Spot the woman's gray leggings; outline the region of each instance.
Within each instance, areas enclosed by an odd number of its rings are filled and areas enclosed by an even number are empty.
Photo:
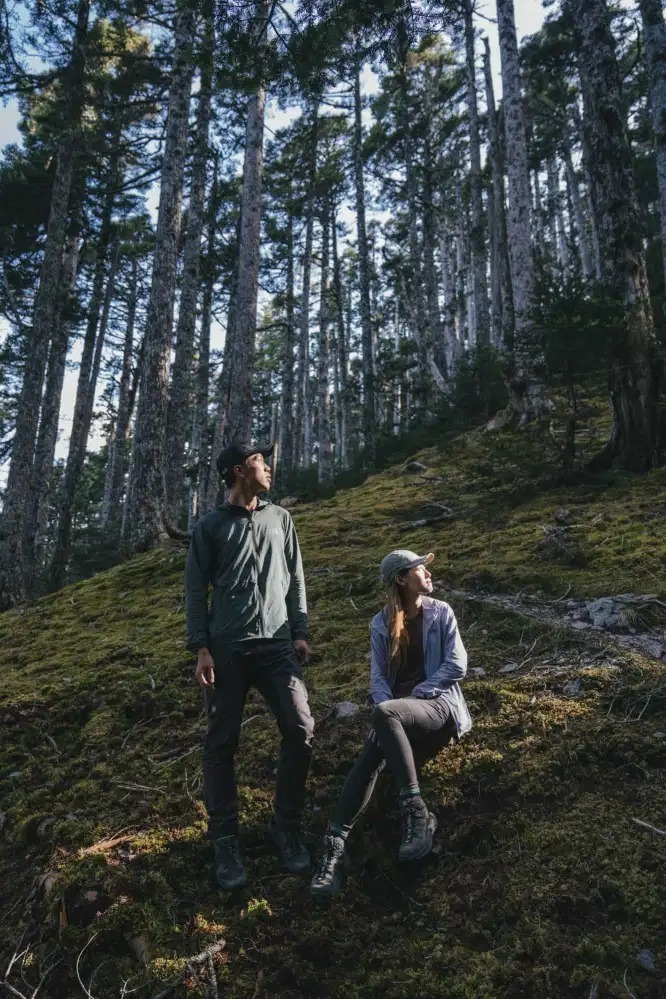
[[[373,793],[377,778],[386,765],[400,788],[418,784],[417,766],[431,758],[455,736],[456,729],[447,704],[441,697],[430,699],[407,697],[383,702],[375,707],[372,718],[373,724],[361,753],[347,777],[332,820],[332,825],[346,835],[367,806]]]

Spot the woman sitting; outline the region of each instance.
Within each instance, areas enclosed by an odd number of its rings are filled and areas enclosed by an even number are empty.
[[[449,605],[428,595],[432,592],[431,574],[426,567],[435,559],[432,553],[422,556],[407,550],[393,550],[382,560],[379,574],[389,588],[386,607],[372,619],[370,689],[374,707],[371,729],[361,753],[348,776],[324,840],[323,855],[310,889],[313,897],[331,897],[341,889],[347,864],[345,845],[348,834],[370,800],[378,775],[386,764],[397,784],[404,834],[399,849],[399,861],[419,861],[431,851],[437,822],[421,797],[416,762],[431,758],[445,745],[469,731],[472,721],[458,682],[466,675],[467,655],[458,631],[456,619]]]

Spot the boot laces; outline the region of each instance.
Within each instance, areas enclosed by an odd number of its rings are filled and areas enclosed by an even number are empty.
[[[404,842],[409,843],[415,838],[419,824],[424,818],[421,809],[415,801],[411,800],[405,803],[403,812],[404,834]]]
[[[325,841],[326,845],[325,850],[320,862],[319,868],[316,875],[316,880],[320,881],[329,879],[333,875],[335,866],[344,849],[344,844],[336,842],[335,837],[326,837]]]

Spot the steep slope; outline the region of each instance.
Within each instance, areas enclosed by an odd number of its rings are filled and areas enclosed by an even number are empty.
[[[440,852],[416,871],[403,871],[394,863],[399,833],[390,779],[384,781],[351,843],[355,866],[344,895],[328,908],[310,903],[306,880],[281,876],[263,833],[270,809],[277,744],[276,728],[260,699],[250,697],[238,760],[250,889],[228,899],[213,888],[200,794],[201,705],[183,635],[183,548],[145,555],[0,620],[0,750],[2,977],[27,997],[50,967],[40,997],[110,996],[211,995],[209,962],[186,963],[221,938],[226,944],[213,958],[221,996],[243,999],[271,996],[397,997],[665,996],[666,838],[634,820],[665,830],[666,681],[658,660],[616,647],[605,633],[578,633],[459,596],[452,599],[473,666],[486,674],[466,681],[465,691],[476,721],[470,736],[426,766],[424,788],[440,815]],[[393,468],[327,501],[293,511],[305,557],[315,656],[306,673],[318,731],[309,795],[309,826],[315,840],[365,733],[367,714],[335,721],[330,706],[343,699],[364,703],[367,686],[367,627],[382,598],[376,570],[383,553],[395,545],[437,552],[434,573],[444,597],[450,588],[530,593],[543,600],[634,592],[666,596],[665,471],[642,478],[618,475],[563,484],[554,474],[555,446],[531,430],[519,435],[467,435],[414,456],[426,469]],[[655,624],[661,607],[655,602],[642,625]]]

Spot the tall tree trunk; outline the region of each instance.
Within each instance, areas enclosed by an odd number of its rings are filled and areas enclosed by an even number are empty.
[[[210,347],[212,316],[212,305],[215,276],[214,262],[217,221],[219,153],[214,153],[213,177],[209,197],[207,232],[207,251],[203,271],[204,285],[200,325],[200,334],[195,395],[192,419],[192,464],[197,466],[190,469],[190,481],[188,511],[188,530],[192,530],[195,522],[205,512],[209,475],[211,477],[208,429],[208,413],[210,390]]]
[[[413,157],[413,140],[408,109],[408,85],[406,69],[406,57],[403,57],[398,72],[398,79],[400,90],[400,123],[402,135],[402,152],[405,169],[409,226],[409,275],[407,289],[407,302],[411,317],[412,334],[417,345],[418,367],[416,372],[413,396],[415,415],[420,420],[426,416],[429,391],[429,347],[426,327],[425,304],[423,293],[423,283],[420,240],[419,236],[418,183]]]
[[[37,573],[41,566],[48,524],[48,513],[53,491],[53,466],[58,433],[62,394],[73,311],[75,304],[74,297],[79,258],[79,224],[75,224],[68,237],[62,268],[63,295],[50,350],[47,374],[34,462],[30,494],[30,508],[26,523],[25,556],[26,592],[33,597]]]
[[[195,143],[192,164],[191,188],[182,266],[181,291],[167,420],[166,469],[167,515],[171,522],[178,522],[183,500],[185,447],[192,401],[193,361],[197,306],[200,288],[199,276],[205,200],[206,177],[209,149],[209,127],[211,112],[214,40],[212,3],[207,0],[204,11],[205,24],[200,59],[201,68]]]
[[[366,225],[365,202],[365,188],[362,151],[363,145],[361,79],[362,57],[357,41],[355,54],[353,155],[358,256],[362,359],[363,363],[363,431],[366,467],[373,471],[376,462],[375,413],[375,369],[370,294],[370,271]]]
[[[285,325],[284,348],[282,363],[282,395],[281,399],[282,417],[280,425],[280,438],[278,452],[281,463],[278,472],[282,480],[292,472],[294,465],[294,444],[293,427],[294,393],[295,307],[294,246],[294,222],[290,198],[287,208],[287,242],[286,251],[287,265],[285,299]]]
[[[336,338],[336,358],[338,381],[338,390],[336,394],[336,402],[339,424],[339,445],[336,455],[339,469],[345,470],[348,466],[348,437],[351,418],[350,411],[348,358],[347,339],[344,312],[343,288],[337,236],[337,214],[335,202],[331,198],[333,268],[333,280],[335,296],[337,333]]]
[[[487,289],[486,218],[483,207],[481,169],[481,145],[479,127],[476,74],[475,34],[473,20],[473,0],[464,0],[463,7],[466,61],[466,96],[470,149],[470,198],[471,218],[470,237],[471,263],[476,323],[476,340],[478,345],[485,346],[490,342],[490,321]]]
[[[446,371],[451,380],[455,377],[458,365],[462,352],[462,345],[458,335],[457,318],[457,299],[455,269],[451,251],[454,243],[454,236],[452,230],[443,219],[440,229],[440,256],[444,305],[444,321],[442,325],[443,337],[443,342],[439,345],[435,342],[435,359],[439,361],[443,358]],[[396,331],[399,326],[399,303],[396,303]],[[396,332],[396,341],[399,347],[399,333]]]
[[[554,251],[554,257],[561,271],[565,277],[569,274],[570,268],[569,251],[567,243],[562,206],[562,198],[559,185],[559,168],[555,154],[548,157],[547,164],[549,211],[551,218],[551,235]]]
[[[21,601],[25,597],[23,548],[25,521],[44,377],[50,337],[53,332],[60,287],[62,255],[66,232],[69,204],[81,119],[85,98],[85,51],[91,0],[79,0],[70,62],[62,83],[68,98],[65,126],[58,148],[45,243],[34,307],[33,323],[26,355],[4,506],[0,523],[0,610]]]
[[[514,367],[510,383],[511,395],[510,411],[519,414],[521,426],[550,408],[543,382],[538,370],[542,360],[537,344],[531,312],[535,304],[536,280],[531,234],[530,192],[526,137],[521,90],[513,0],[497,0],[497,13],[503,87],[503,99],[508,177],[509,204],[508,219],[509,254],[515,314]]]
[[[609,396],[613,420],[613,432],[602,459],[616,458],[623,468],[640,471],[650,468],[658,454],[658,385],[655,335],[650,303],[642,239],[643,234],[633,171],[633,161],[609,12],[604,0],[578,0],[574,16],[578,37],[580,74],[584,104],[584,126],[590,147],[591,195],[598,227],[601,253],[602,279],[607,295],[616,302],[621,317],[610,344]]]
[[[136,420],[132,448],[132,465],[129,485],[128,510],[129,543],[134,551],[146,550],[166,534],[165,441],[168,389],[169,358],[172,342],[174,301],[181,222],[181,211],[184,167],[187,150],[188,122],[192,81],[195,8],[188,0],[179,0],[162,167],[155,250],[144,343],[144,361],[140,381]]]
[[[306,228],[302,275],[303,285],[301,299],[300,332],[298,354],[296,403],[294,425],[295,453],[294,466],[304,465],[309,466],[311,459],[310,442],[310,401],[309,340],[311,267],[314,219],[314,198],[317,170],[318,120],[319,101],[314,98],[311,109],[310,142],[308,156],[308,183],[306,209]]]
[[[580,257],[582,274],[586,281],[591,279],[594,274],[594,270],[583,205],[578,181],[574,167],[570,147],[567,141],[563,140],[561,148],[565,166],[567,181],[567,185],[574,211],[577,242],[577,246]]]
[[[266,93],[263,80],[247,102],[245,150],[243,174],[241,226],[239,250],[237,305],[233,349],[234,382],[230,400],[228,418],[228,439],[252,440],[252,387],[255,363],[255,343],[260,255],[263,172],[263,147]],[[262,0],[257,9],[256,31],[263,37],[268,10],[268,0]]]
[[[666,315],[666,28],[662,0],[639,0],[647,59],[651,109],[652,114],[660,210],[662,258],[664,279],[663,292],[664,310]]]
[[[54,590],[63,584],[69,559],[71,543],[71,532],[76,490],[84,463],[106,334],[111,303],[115,292],[115,278],[118,262],[118,246],[112,258],[89,381],[85,387],[81,388],[81,377],[77,389],[77,396],[70,440],[70,447],[65,473],[54,551],[50,569],[50,585]]]
[[[592,250],[594,265],[594,274],[597,281],[602,281],[602,274],[601,255],[598,226],[591,194],[592,181],[591,176],[591,165],[592,155],[586,130],[583,126],[582,117],[575,103],[572,108],[572,115],[576,131],[581,148],[583,172],[585,181],[586,195],[585,201],[591,236]]]
[[[505,168],[503,151],[496,110],[488,39],[484,37],[484,70],[486,94],[489,149],[493,194],[493,209],[492,222],[495,238],[497,279],[499,284],[501,296],[501,333],[500,344],[507,349],[512,350],[515,325],[515,320],[507,234],[504,174]]]
[[[330,418],[330,394],[329,383],[330,363],[329,340],[329,253],[330,231],[330,207],[328,197],[323,196],[321,224],[322,232],[321,272],[320,283],[320,312],[317,373],[318,379],[318,402],[317,406],[318,424],[318,482],[324,482],[332,477],[332,464]]]
[[[138,261],[134,256],[131,266],[126,327],[121,371],[119,383],[117,411],[114,426],[109,441],[103,503],[101,513],[101,523],[106,526],[115,515],[120,506],[127,461],[127,452],[130,417],[130,394],[138,283]]]
[[[429,333],[430,333],[428,351],[430,368],[441,391],[448,387],[439,366],[435,348],[442,343],[444,337],[439,305],[438,278],[435,264],[436,218],[433,181],[434,163],[429,136],[426,136],[424,154],[424,182],[423,194],[424,206],[422,226],[423,230],[423,265]]]

